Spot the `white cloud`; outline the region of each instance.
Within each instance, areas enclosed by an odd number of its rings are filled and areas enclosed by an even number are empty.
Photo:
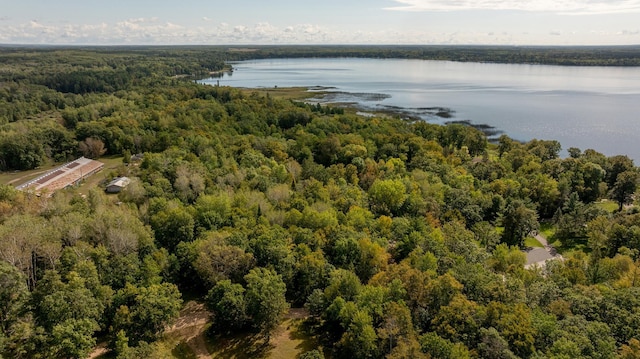
[[[447,0],[393,0],[400,5],[386,8],[387,10],[406,11],[450,11],[473,10],[511,10],[533,12],[543,12],[560,14],[565,15],[579,15],[621,13],[640,12],[640,0],[457,0],[453,1]]]
[[[500,29],[476,30],[472,31],[461,29],[431,29],[414,27],[405,29],[378,27],[374,29],[361,29],[357,31],[347,31],[310,23],[288,24],[279,27],[267,22],[250,24],[204,23],[195,18],[194,24],[177,23],[155,18],[136,18],[113,23],[80,24],[58,23],[50,23],[39,21],[28,21],[21,24],[0,23],[0,43],[11,44],[147,44],[151,45],[162,44],[235,44],[240,45],[263,44],[498,44],[521,45],[556,44],[631,44],[640,43],[640,35],[636,26],[613,28],[605,32],[592,33],[584,29],[582,33],[574,33],[566,29],[556,35],[552,35],[554,28],[523,34],[519,31],[510,33]]]

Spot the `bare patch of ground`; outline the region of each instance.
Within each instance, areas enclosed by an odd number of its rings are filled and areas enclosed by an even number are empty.
[[[165,334],[176,337],[187,344],[191,350],[198,359],[211,359],[211,354],[208,349],[205,337],[206,333],[206,326],[211,316],[210,312],[205,308],[204,304],[193,301],[189,301],[181,311],[178,320],[170,327],[166,329]]]
[[[285,316],[285,318],[290,319],[305,319],[309,317],[309,311],[305,308],[290,308]]]
[[[95,359],[100,357],[108,352],[107,343],[105,342],[101,342],[88,357],[87,359]]]

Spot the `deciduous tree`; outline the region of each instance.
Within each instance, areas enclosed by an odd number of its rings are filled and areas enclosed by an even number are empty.
[[[404,184],[399,180],[394,180],[391,179],[387,180],[375,180],[368,191],[370,198],[371,206],[373,211],[382,214],[397,214],[407,198],[406,190]]]
[[[244,296],[245,290],[240,284],[235,284],[228,280],[221,280],[211,289],[207,295],[206,300],[207,307],[213,312],[213,325],[216,332],[229,333],[243,328],[248,323],[247,308]]]
[[[85,157],[92,158],[98,158],[106,153],[107,149],[105,147],[104,143],[101,139],[93,137],[89,137],[79,143],[79,149]]]
[[[630,202],[637,188],[639,176],[635,170],[630,170],[622,172],[616,177],[616,181],[611,189],[612,198],[619,204],[619,210],[621,211],[624,205]]]
[[[247,307],[247,314],[251,319],[254,327],[268,338],[273,330],[277,327],[289,307],[285,297],[286,287],[280,275],[271,269],[259,268],[253,268],[245,277],[246,283],[247,281],[245,299]]]
[[[502,216],[502,223],[504,227],[504,231],[502,236],[502,240],[509,245],[522,247],[524,244],[524,240],[532,231],[537,230],[539,226],[537,213],[533,210],[527,207],[522,201],[515,200],[508,204]]]

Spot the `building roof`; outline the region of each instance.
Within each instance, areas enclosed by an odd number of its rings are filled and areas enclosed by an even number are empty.
[[[104,167],[104,163],[83,157],[82,157],[51,170],[37,178],[32,180],[17,187],[18,190],[32,190],[36,192],[40,192],[47,190],[50,194],[55,191],[75,184],[99,171]]]
[[[108,187],[116,186],[117,187],[123,188],[127,186],[131,181],[130,178],[126,177],[117,177],[111,181],[107,186]]]

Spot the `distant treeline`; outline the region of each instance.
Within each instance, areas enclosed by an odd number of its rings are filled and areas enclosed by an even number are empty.
[[[23,54],[25,49],[50,52],[66,50],[88,51],[98,54],[120,54],[121,60],[134,61],[140,66],[139,60],[144,58],[156,60],[161,59],[163,64],[172,69],[174,74],[206,75],[211,71],[221,70],[225,61],[234,61],[271,58],[341,57],[414,59],[473,62],[536,64],[572,66],[640,66],[640,45],[618,46],[524,46],[470,45],[304,45],[239,46],[217,45],[219,46],[124,46],[80,47],[66,48],[53,46],[32,48],[26,47],[1,47],[4,53],[8,50]]]
[[[476,62],[538,64],[584,66],[640,66],[640,46],[601,46],[567,47],[504,46],[447,46],[443,45],[407,46],[388,45],[384,46],[348,46],[266,46],[255,47],[252,52],[245,48],[241,51],[234,53],[234,57],[241,56],[246,59],[261,58],[306,57],[351,57],[374,58],[396,58]]]

